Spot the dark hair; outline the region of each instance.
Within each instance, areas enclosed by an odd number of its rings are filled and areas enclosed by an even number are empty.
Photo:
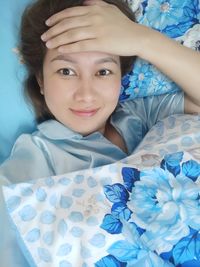
[[[47,49],[44,43],[40,37],[48,28],[45,23],[46,19],[54,14],[62,10],[70,7],[79,6],[83,5],[84,0],[38,0],[26,8],[23,14],[21,24],[20,40],[19,49],[21,55],[24,63],[27,69],[27,77],[25,81],[24,91],[26,96],[31,102],[34,108],[35,113],[37,121],[41,122],[54,117],[49,110],[45,102],[44,96],[40,92],[40,87],[37,81],[36,77],[42,74],[43,64],[44,59]],[[126,3],[121,0],[103,0],[106,2],[114,5],[118,7],[127,17],[133,21],[136,21],[133,13]],[[130,70],[135,58],[134,56],[130,57],[120,57],[122,76]]]

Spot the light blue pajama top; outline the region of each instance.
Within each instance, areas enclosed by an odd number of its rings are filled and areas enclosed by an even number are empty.
[[[172,114],[179,114],[184,112],[184,94],[180,92],[175,94],[171,94],[134,99],[119,104],[111,118],[111,123],[124,139],[128,150],[128,154],[124,153],[120,148],[110,142],[101,133],[96,132],[84,137],[79,134],[74,132],[55,120],[49,120],[38,125],[37,131],[32,134],[23,134],[17,139],[10,156],[0,167],[0,186],[25,181],[29,179],[35,179],[90,168],[113,163],[122,159],[133,153],[137,146],[151,127],[158,121]],[[0,191],[0,267],[29,267],[21,253],[16,240],[15,233],[7,216],[1,190]]]

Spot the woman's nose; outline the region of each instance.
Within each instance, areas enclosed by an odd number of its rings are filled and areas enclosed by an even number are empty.
[[[80,83],[79,87],[76,91],[75,96],[77,101],[85,101],[90,102],[94,100],[95,99],[95,95],[94,82],[91,80],[81,80]]]

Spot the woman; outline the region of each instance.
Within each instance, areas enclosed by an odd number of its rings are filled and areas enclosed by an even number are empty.
[[[135,52],[126,46],[126,53],[121,56],[132,56],[128,58],[120,57],[120,48],[107,49],[104,42],[97,41],[98,47],[86,47],[87,53],[79,43],[73,44],[74,48],[70,45],[70,49],[79,49],[76,53],[59,51],[48,44],[46,48],[39,36],[48,29],[44,22],[52,15],[61,11],[56,17],[56,22],[64,20],[65,22],[54,26],[50,32],[54,35],[58,25],[59,30],[56,35],[61,33],[59,38],[66,43],[66,36],[61,34],[68,30],[65,25],[72,25],[73,14],[80,15],[78,26],[84,25],[84,13],[86,18],[91,18],[94,12],[100,12],[99,20],[94,18],[96,22],[102,21],[101,16],[113,11],[116,17],[108,16],[117,19],[118,15],[121,28],[126,29],[127,24],[136,26],[133,15],[121,1],[108,1],[110,4],[94,0],[94,6],[84,6],[83,1],[38,0],[24,13],[21,32],[21,53],[28,71],[26,86],[27,93],[32,102],[39,123],[37,131],[31,135],[23,135],[17,140],[10,156],[0,167],[1,185],[69,172],[108,164],[122,159],[131,154],[148,130],[156,121],[174,113],[195,112],[199,111],[199,106],[195,104],[186,96],[185,103],[183,93],[134,100],[118,105],[121,75],[125,74],[128,66],[132,65],[135,55],[140,56],[136,49],[141,44],[138,36]],[[16,243],[15,233],[11,231],[2,199],[1,205],[2,229],[1,258],[3,266],[27,266]],[[194,88],[191,90],[190,97],[199,103],[199,97]],[[114,39],[108,30],[107,35],[108,41]],[[72,34],[76,39],[70,39],[70,43],[77,41],[76,36]],[[87,12],[88,8],[92,11],[90,17]],[[189,94],[187,86],[182,87]],[[120,34],[118,25],[116,33]],[[82,38],[91,39],[87,35]],[[71,19],[66,18],[69,14]],[[166,61],[163,65],[168,65]]]

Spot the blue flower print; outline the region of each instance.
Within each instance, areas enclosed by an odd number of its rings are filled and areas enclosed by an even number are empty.
[[[192,160],[190,160],[182,164],[182,169],[184,174],[188,177],[194,181],[199,177],[200,173],[200,163],[199,165],[196,161]]]
[[[122,101],[129,98],[141,97],[153,95],[158,95],[169,92],[172,93],[176,92],[180,90],[178,86],[168,78],[157,70],[154,66],[141,59],[137,59],[135,63],[134,68],[131,72],[123,77],[122,82],[122,89],[120,97],[120,101]]]
[[[175,176],[180,173],[181,169],[180,163],[183,157],[183,152],[176,152],[178,153],[170,154],[166,154],[164,157],[164,158],[161,163],[161,167],[164,169],[166,169],[170,172]]]
[[[109,266],[124,266],[123,263],[128,263],[125,266],[129,267],[135,266],[136,267],[146,266],[147,267],[171,267],[175,266],[168,261],[165,261],[155,253],[150,251],[140,239],[140,234],[135,224],[124,221],[123,224],[123,234],[126,239],[124,240],[120,240],[114,243],[108,250],[109,255],[100,260],[96,266],[100,267]],[[109,259],[114,256],[115,261],[114,265],[105,265],[105,259]],[[118,265],[119,262],[121,262],[121,265]]]
[[[163,252],[171,250],[173,246],[183,237],[189,235],[189,226],[197,230],[200,224],[200,213],[199,200],[200,188],[189,178],[181,174],[174,177],[174,175],[167,171],[165,171],[160,168],[156,168],[152,170],[141,172],[140,177],[140,181],[135,182],[131,195],[130,201],[127,204],[129,209],[133,212],[130,219],[140,227],[147,230],[143,235],[143,239],[153,251],[155,250],[159,254]]]
[[[158,92],[166,93],[168,92],[172,93],[178,91],[178,86],[173,82],[169,80],[166,76],[161,73],[157,72],[159,71],[155,69],[155,67],[153,67],[154,69],[154,75],[155,75],[154,79],[151,79],[148,90],[149,90],[150,93],[151,91],[151,95],[155,95],[157,91]],[[156,92],[155,90],[156,88]]]
[[[173,257],[175,260],[175,264],[177,265],[181,264],[185,262],[190,262],[191,265],[187,265],[189,266],[193,266],[193,259],[198,259],[196,260],[200,261],[200,235],[199,231],[196,231],[192,229],[190,229],[190,234],[186,237],[180,240],[173,250]]]
[[[169,25],[163,30],[164,33],[173,38],[175,38],[183,36],[187,31],[193,27],[193,26],[198,24],[200,20],[200,14],[199,1],[197,0],[185,0],[185,2],[183,8],[183,14],[179,21],[178,19],[177,24]]]
[[[150,3],[146,12],[146,18],[148,22],[149,26],[161,30],[168,26],[168,25],[177,24],[177,21],[181,21],[181,19],[183,15],[183,7],[185,6],[185,2],[184,1],[174,0],[151,0]]]
[[[178,152],[176,153],[170,154],[166,154],[164,157],[164,159],[165,163],[169,166],[175,166],[173,167],[180,165],[181,162],[183,158],[183,152]]]
[[[153,73],[151,69],[151,65],[148,63],[147,63],[140,59],[138,59],[133,70],[133,74],[135,75],[130,75],[129,78],[129,87],[130,93],[127,89],[127,92],[131,94],[132,93],[138,94],[139,96],[143,95],[144,97],[145,92],[149,86],[150,81],[153,76]]]
[[[108,200],[113,203],[111,210],[111,214],[106,214],[101,225],[101,228],[112,234],[117,234],[121,233],[122,228],[122,224],[121,219],[124,220],[129,220],[131,215],[131,211],[128,209],[126,204],[128,200],[129,195],[128,192],[124,186],[120,184],[116,184],[112,185],[106,185],[104,188],[104,192]]]
[[[95,267],[126,267],[127,265],[128,264],[119,261],[113,256],[111,255],[109,255],[102,258],[102,259],[95,263]]]
[[[124,185],[126,189],[130,192],[131,192],[134,185],[134,182],[138,180],[139,180],[140,176],[140,171],[137,169],[136,168],[124,167],[122,170],[122,174],[124,182]]]
[[[129,85],[130,81],[129,83],[130,74],[126,74],[126,75],[122,77],[121,86],[121,90],[120,94],[119,101],[123,101],[129,98],[132,93],[129,89]]]
[[[181,167],[180,163],[182,160],[183,156],[183,152],[178,152],[176,153],[170,154],[166,154],[161,162],[161,166],[162,168],[167,170],[170,172],[175,176],[180,173],[181,169],[182,169],[183,174],[194,181],[199,177],[200,173],[200,164],[193,160],[189,160],[189,161],[183,163]]]
[[[126,0],[127,4],[128,3],[135,15],[135,18],[137,22],[139,22],[141,18],[141,16],[143,16],[145,12],[145,9],[147,5],[148,0]]]
[[[104,186],[104,192],[107,198],[113,203],[117,203],[121,202],[126,203],[128,199],[129,195],[127,191],[124,186],[118,183],[115,184],[110,186],[111,185],[108,185]]]
[[[193,24],[195,24],[199,23],[200,19],[200,9],[199,0],[186,0],[187,4],[184,5],[183,11],[184,15],[188,20],[189,22],[189,20],[193,22]]]
[[[104,267],[112,259],[112,266],[141,267],[141,266],[154,267],[167,266],[188,267],[199,266],[200,258],[200,180],[200,164],[192,159],[184,161],[184,152],[178,152],[171,154],[166,154],[160,163],[160,167],[151,168],[141,171],[135,168],[125,167],[122,170],[122,184],[105,185],[104,192],[108,201],[112,203],[111,209],[111,213],[104,216],[101,228],[111,234],[120,234],[124,238],[115,242],[107,249],[108,255],[98,261],[98,267]]]
[[[148,252],[148,248],[146,248],[143,244],[140,239],[140,233],[137,228],[137,226],[133,223],[128,223],[128,222],[124,220],[122,221],[123,227],[123,235],[125,238],[125,240],[120,240],[114,243],[111,246],[108,250],[108,252],[120,261],[125,262],[131,263],[136,262],[142,257],[146,256]]]
[[[119,218],[117,218],[111,214],[106,214],[104,217],[103,221],[101,225],[101,228],[107,231],[108,233],[113,234],[117,234],[121,233],[122,229],[122,224]]]

